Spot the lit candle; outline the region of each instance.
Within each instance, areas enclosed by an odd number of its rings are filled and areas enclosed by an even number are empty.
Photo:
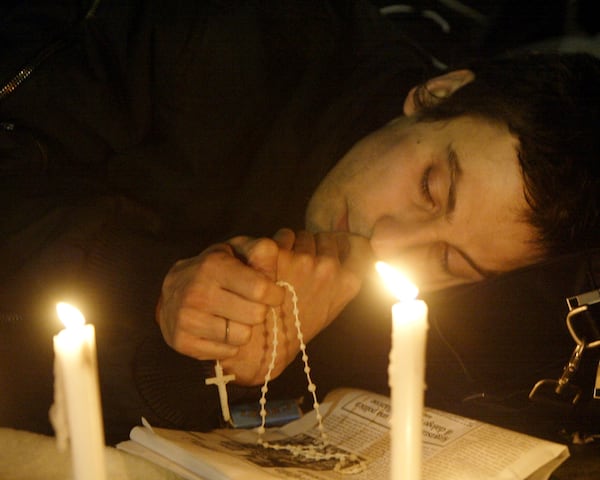
[[[392,306],[392,343],[388,375],[391,394],[391,440],[390,451],[392,480],[417,480],[422,478],[422,428],[425,382],[425,352],[427,328],[427,305],[421,300],[416,299],[418,292],[417,288],[390,266],[382,262],[377,262],[376,267],[388,287],[400,301]]]
[[[65,303],[59,303],[56,308],[59,317],[65,326],[54,338],[55,368],[55,393],[55,403],[50,411],[55,429],[64,423],[65,417],[70,440],[74,480],[105,480],[106,476],[104,437],[98,377],[94,325],[86,324],[83,315],[74,307]],[[64,436],[64,432],[57,431],[57,438]]]

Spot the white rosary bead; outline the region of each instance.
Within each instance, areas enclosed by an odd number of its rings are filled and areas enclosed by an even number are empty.
[[[303,340],[303,335],[301,329],[301,323],[299,317],[298,298],[294,288],[291,284],[280,280],[277,284],[288,289],[292,296],[292,300],[294,319],[294,323],[297,330],[297,337],[300,343],[300,349],[302,353],[302,359],[304,363],[304,369],[307,379],[307,390],[313,394],[313,407],[317,415],[318,427],[321,432],[321,439],[324,444],[325,437],[323,433],[322,416],[319,410],[320,406],[316,396],[316,386],[312,381],[310,375],[310,368],[308,364],[309,359],[306,350],[306,345]],[[261,388],[261,397],[258,403],[262,406],[266,405],[266,394],[268,391],[268,385],[276,362],[278,339],[278,319],[275,310],[271,308],[271,314],[273,318],[273,337],[272,344],[273,346],[270,363],[265,377],[263,386]],[[261,425],[259,428],[259,443],[263,443],[261,436],[265,432],[266,412],[263,416],[261,409]]]
[[[265,448],[281,451],[286,450],[294,456],[301,456],[309,460],[320,461],[333,459],[337,460],[334,470],[343,473],[358,473],[364,470],[363,462],[357,462],[356,456],[341,452],[328,452],[326,448],[327,444],[327,437],[323,423],[323,417],[320,411],[320,406],[316,394],[316,385],[312,382],[306,349],[301,330],[301,324],[299,319],[298,300],[294,287],[287,282],[279,281],[278,285],[286,287],[292,294],[293,313],[295,318],[295,325],[302,355],[302,359],[307,380],[307,390],[313,394],[313,407],[321,442],[319,446],[313,445],[275,444],[264,441],[263,436],[266,431],[266,395],[268,391],[268,384],[276,362],[278,339],[278,319],[275,310],[271,309],[273,320],[273,334],[271,358],[261,391],[260,406],[261,425],[257,428],[258,438],[257,443]],[[358,464],[352,465],[355,461]]]

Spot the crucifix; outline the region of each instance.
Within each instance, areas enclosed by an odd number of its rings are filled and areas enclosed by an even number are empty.
[[[205,385],[216,385],[218,389],[219,397],[223,418],[226,423],[229,423],[231,418],[229,408],[227,391],[226,387],[227,383],[235,379],[235,375],[232,374],[228,375],[223,375],[223,370],[219,360],[216,360],[215,367],[215,377],[207,378],[205,380]]]

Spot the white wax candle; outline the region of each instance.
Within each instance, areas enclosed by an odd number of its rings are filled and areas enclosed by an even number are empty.
[[[103,428],[96,355],[95,332],[93,325],[86,325],[83,317],[75,307],[62,303],[57,305],[57,311],[66,328],[54,336],[55,372],[61,379],[54,379],[58,386],[63,389],[64,406],[56,406],[58,410],[65,409],[70,440],[74,480],[106,480],[106,470],[104,452],[104,432]]]
[[[427,305],[421,300],[415,299],[418,289],[385,263],[378,262],[376,266],[387,286],[400,301],[392,306],[392,339],[388,375],[391,394],[391,443],[390,448],[391,480],[418,480],[422,478],[422,428],[425,384],[425,353],[427,329]]]
[[[425,381],[425,350],[427,326],[427,306],[422,300],[406,300],[392,305],[392,348],[390,353],[389,378],[391,393],[391,480],[417,480],[422,478],[422,427]]]

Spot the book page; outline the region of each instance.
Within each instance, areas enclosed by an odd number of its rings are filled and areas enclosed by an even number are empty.
[[[255,430],[222,429],[207,433],[188,432],[164,429],[153,429],[149,426],[133,428],[131,439],[208,480],[243,479],[269,480],[274,479],[340,479],[350,472],[353,480],[363,480],[389,477],[390,403],[387,397],[360,390],[339,389],[331,393],[321,407],[327,440],[325,446],[321,440],[314,411],[283,427],[268,429],[264,438],[271,447],[258,444],[258,435]],[[433,409],[425,409],[423,424],[423,478],[430,480],[448,480],[515,479],[544,480],[568,455],[568,449],[564,446],[466,418]]]
[[[553,470],[568,457],[568,450],[566,446],[550,442],[502,428],[433,409],[426,409],[424,416],[424,478],[462,479],[466,478],[507,479],[533,479],[532,475],[536,474],[536,478],[548,478]],[[548,470],[540,468],[548,463]],[[558,458],[558,463],[549,463]]]

